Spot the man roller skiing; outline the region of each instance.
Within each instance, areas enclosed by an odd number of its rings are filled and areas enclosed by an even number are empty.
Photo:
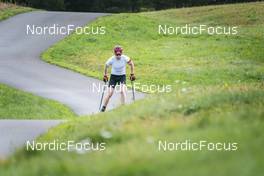
[[[126,64],[130,65],[131,70],[130,79],[131,81],[135,81],[134,68],[134,64],[132,60],[127,56],[123,54],[123,50],[121,46],[115,46],[114,49],[114,56],[110,57],[107,61],[105,65],[103,81],[106,83],[108,80],[108,67],[112,67],[110,79],[109,84],[108,94],[105,99],[104,102],[102,109],[101,107],[101,112],[105,111],[110,99],[112,96],[116,87],[116,85],[120,85],[121,97],[121,103],[125,105],[126,93]]]

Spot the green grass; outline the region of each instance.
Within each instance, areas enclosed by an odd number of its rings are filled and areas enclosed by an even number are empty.
[[[112,49],[114,45],[119,44],[123,46],[126,54],[132,57],[136,64],[136,73],[138,77],[138,82],[146,84],[173,84],[175,80],[183,80],[193,85],[201,85],[222,84],[226,82],[230,83],[254,81],[263,81],[263,70],[264,52],[260,52],[264,46],[264,40],[263,35],[264,31],[263,12],[262,14],[264,3],[253,3],[249,4],[245,4],[225,6],[213,6],[198,8],[195,10],[189,8],[178,10],[170,10],[157,12],[134,14],[122,14],[109,16],[101,18],[92,23],[91,26],[106,26],[107,34],[99,36],[79,35],[73,35],[52,47],[48,51],[43,54],[43,59],[48,62],[72,69],[87,75],[96,77],[101,79],[103,67],[106,60],[112,53]],[[169,24],[177,26],[184,24],[210,24],[214,26],[239,26],[239,34],[235,36],[211,36],[207,35],[191,36],[178,35],[172,36],[166,36],[158,35],[157,30],[159,24]],[[252,21],[251,14],[257,14],[257,20]]]
[[[0,2],[0,21],[6,19],[10,17],[18,14],[27,12],[35,10],[32,8],[26,7],[14,5],[15,4],[9,4]]]
[[[76,116],[70,109],[63,105],[55,101],[42,98],[35,95],[18,90],[7,86],[2,84],[0,84],[0,119],[55,119],[72,118]]]
[[[47,61],[94,77],[101,78],[105,60],[110,56],[112,47],[117,43],[124,46],[126,54],[132,57],[136,64],[136,74],[140,83],[149,84],[171,84],[174,90],[170,93],[153,94],[147,98],[130,105],[121,107],[109,112],[72,120],[53,129],[38,139],[40,142],[57,140],[64,141],[70,140],[81,141],[89,138],[92,142],[107,142],[107,148],[106,152],[93,152],[81,154],[74,152],[27,152],[22,149],[0,166],[1,174],[6,175],[47,175],[51,176],[62,175],[109,175],[130,176],[149,175],[153,176],[168,175],[241,175],[245,176],[256,175],[263,175],[264,153],[262,149],[264,142],[263,128],[264,106],[263,64],[264,58],[263,47],[264,3],[247,3],[243,4],[176,9],[155,12],[134,14],[120,14],[100,18],[93,22],[93,26],[102,25],[107,27],[107,34],[103,36],[84,36],[72,35],[55,45],[43,54],[43,59]],[[225,25],[239,25],[239,32],[238,36],[211,36],[207,35],[195,36],[158,36],[157,31],[157,24],[181,25],[185,23],[196,24]],[[238,151],[180,151],[164,152],[158,151],[158,140],[166,140],[170,142],[182,142],[186,140],[197,141],[206,140],[210,142],[238,143]],[[105,137],[104,132],[111,134],[109,139]]]

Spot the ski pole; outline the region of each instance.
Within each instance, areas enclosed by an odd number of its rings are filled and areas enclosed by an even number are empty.
[[[134,83],[135,82],[131,81],[132,89],[133,101],[135,101],[135,96]]]
[[[100,102],[99,111],[101,110],[102,103],[105,91],[107,82],[105,82],[102,94]]]

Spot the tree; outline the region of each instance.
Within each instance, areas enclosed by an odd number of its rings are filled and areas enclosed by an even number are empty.
[[[43,9],[50,10],[65,10],[64,1],[65,0],[18,0],[15,2],[22,4],[20,3],[24,3],[32,7]]]
[[[240,2],[244,2],[255,1],[253,0],[0,0],[0,1],[4,2],[8,2],[22,4],[26,4],[33,7],[42,9],[53,10],[79,11],[88,12],[88,11],[95,12],[110,12],[114,13],[123,12],[140,12],[143,8],[159,10],[163,9],[181,7],[186,7],[203,5],[216,4],[233,3]]]

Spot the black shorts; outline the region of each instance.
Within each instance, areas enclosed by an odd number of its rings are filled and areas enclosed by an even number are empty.
[[[116,85],[125,84],[126,84],[126,75],[112,75],[111,73],[109,84],[109,88],[110,86],[114,88],[115,88]]]

